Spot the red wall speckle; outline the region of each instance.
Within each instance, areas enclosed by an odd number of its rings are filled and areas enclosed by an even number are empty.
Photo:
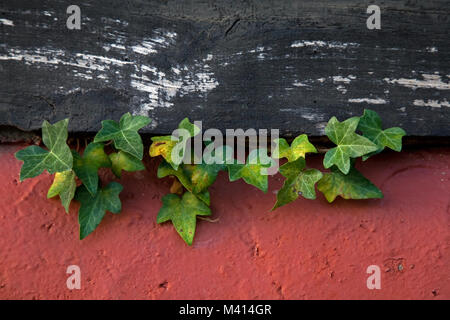
[[[125,174],[121,181],[125,187],[122,193],[123,210],[119,215],[107,214],[97,230],[83,241],[78,241],[77,204],[72,204],[71,213],[67,215],[57,199],[46,200],[46,192],[53,179],[48,175],[18,183],[20,164],[13,155],[22,145],[0,145],[0,235],[0,298],[5,299],[450,299],[449,263],[450,171],[450,149],[421,150],[377,155],[359,166],[360,170],[384,192],[385,198],[380,200],[354,201],[340,199],[329,205],[321,194],[316,201],[301,199],[274,212],[269,212],[275,200],[274,191],[280,188],[282,181],[279,175],[270,178],[270,190],[266,195],[241,181],[228,183],[223,172],[211,189],[213,217],[217,222],[199,221],[193,246],[187,246],[177,234],[170,223],[161,225],[155,223],[161,197],[169,191],[170,179],[160,180],[156,178],[156,160],[147,160],[147,171]],[[73,264],[81,267],[81,290],[69,290],[66,286],[66,268]],[[381,290],[369,290],[366,286],[368,265],[379,265],[381,269]],[[321,157],[309,157],[308,164],[320,166]]]

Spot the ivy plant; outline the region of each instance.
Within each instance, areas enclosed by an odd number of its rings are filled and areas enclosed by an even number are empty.
[[[137,131],[150,123],[150,119],[143,116],[133,116],[128,112],[121,117],[119,122],[108,120],[102,121],[102,128],[95,137],[93,142],[88,144],[81,156],[77,150],[71,150],[67,143],[69,119],[62,120],[52,125],[44,120],[42,127],[42,139],[47,150],[37,146],[30,146],[17,152],[15,157],[23,162],[20,173],[20,181],[38,176],[45,171],[54,175],[54,180],[47,194],[47,198],[59,197],[63,206],[68,214],[70,204],[73,199],[77,200],[80,204],[78,215],[79,221],[79,235],[82,240],[95,230],[100,223],[107,211],[117,214],[121,212],[121,203],[119,195],[123,189],[122,185],[117,182],[111,182],[104,187],[97,172],[101,168],[110,168],[119,179],[123,170],[132,172],[146,169],[142,163],[143,153],[143,143]],[[115,150],[108,155],[105,151],[105,142],[113,142]]]
[[[287,158],[287,162],[280,167],[280,173],[286,178],[282,187],[277,194],[277,199],[273,210],[297,199],[300,195],[307,199],[316,199],[315,184],[319,191],[323,193],[328,202],[332,202],[339,196],[345,199],[361,199],[382,198],[383,194],[377,187],[360,173],[355,167],[356,158],[360,157],[365,160],[374,155],[379,153],[386,147],[398,152],[402,149],[402,137],[406,134],[403,129],[396,127],[383,130],[380,118],[376,112],[371,110],[365,110],[363,117],[353,117],[340,122],[335,116],[330,119],[325,129],[325,134],[336,146],[327,151],[323,160],[323,167],[331,170],[327,172],[322,172],[316,169],[306,169],[305,151],[300,157],[292,157],[292,152],[281,152],[287,149],[285,141],[279,141],[279,151],[276,155]],[[305,147],[308,143],[303,134],[292,141],[291,149],[298,148],[296,141],[301,137]],[[308,152],[316,152],[313,148],[309,147]]]
[[[230,183],[240,179],[266,193],[268,189],[268,171],[274,164],[274,159],[286,159],[279,170],[284,179],[283,187],[278,191],[272,211],[296,200],[301,196],[310,200],[317,199],[316,189],[322,193],[328,202],[332,202],[338,197],[346,199],[360,199],[383,198],[382,192],[356,169],[355,164],[358,157],[364,161],[388,148],[400,152],[405,131],[398,127],[383,129],[381,120],[377,113],[366,109],[362,117],[354,117],[341,121],[334,117],[330,119],[325,129],[325,134],[335,145],[325,153],[323,163],[324,171],[314,168],[308,168],[306,161],[307,154],[319,152],[304,133],[295,138],[290,145],[284,138],[274,140],[276,147],[270,152],[263,148],[251,150],[244,162],[234,158],[234,152],[227,145],[214,149],[214,144],[205,143],[205,154],[200,158],[195,153],[190,142],[202,131],[186,117],[178,124],[177,134],[153,137],[149,150],[150,157],[162,156],[157,172],[157,178],[173,177],[174,181],[169,193],[162,198],[162,206],[157,215],[157,224],[171,222],[182,239],[189,245],[193,243],[196,227],[197,217],[206,217],[212,214],[209,188],[216,180],[221,171],[226,172]],[[109,168],[118,179],[124,171],[137,171],[146,169],[142,162],[144,146],[138,131],[150,123],[150,119],[143,116],[133,116],[127,112],[118,122],[111,120],[102,121],[102,128],[80,156],[77,150],[71,150],[66,142],[67,138],[68,118],[52,125],[45,121],[42,126],[42,138],[45,149],[38,146],[31,146],[17,152],[16,157],[23,162],[20,174],[20,181],[35,177],[46,171],[55,177],[48,191],[47,198],[59,197],[67,213],[71,202],[75,198],[80,204],[79,211],[80,239],[84,238],[95,230],[107,211],[116,214],[122,210],[120,196],[123,186],[114,181],[104,186],[98,174],[100,168]],[[106,143],[112,145],[105,150]]]

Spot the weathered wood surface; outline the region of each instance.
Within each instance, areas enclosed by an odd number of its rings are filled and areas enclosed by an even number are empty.
[[[203,121],[204,128],[279,128],[282,134],[288,136],[302,132],[322,136],[325,123],[334,114],[340,119],[361,114],[363,109],[369,107],[379,112],[387,126],[399,125],[405,128],[409,135],[428,136],[450,136],[450,4],[448,0],[416,1],[412,0],[375,2],[358,0],[332,1],[315,0],[287,1],[256,0],[252,1],[153,1],[135,0],[57,1],[3,0],[0,9],[0,125],[10,125],[26,130],[39,128],[43,119],[53,121],[71,116],[70,130],[76,132],[92,132],[98,130],[100,120],[107,118],[117,119],[126,111],[148,115],[155,120],[145,131],[151,133],[170,133],[182,117]],[[81,7],[81,30],[68,30],[66,26],[66,7],[75,3]],[[381,30],[368,30],[366,26],[368,4],[378,4],[381,9]]]

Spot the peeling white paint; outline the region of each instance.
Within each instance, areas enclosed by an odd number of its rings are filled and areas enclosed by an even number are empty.
[[[427,52],[434,53],[438,52],[438,48],[434,47],[426,47],[425,51]]]
[[[272,48],[268,47],[267,48],[263,46],[257,46],[256,49],[254,49],[247,52],[252,53],[258,53],[266,51],[270,51],[271,49]],[[238,52],[237,54],[239,54]]]
[[[14,24],[12,20],[4,19],[0,19],[0,24],[2,24],[8,26],[14,26]]]
[[[391,84],[398,84],[407,87],[415,89],[420,88],[426,88],[442,90],[450,90],[450,83],[443,82],[440,75],[432,74],[421,74],[424,80],[414,79],[404,79],[406,78],[394,79],[384,78],[383,80]]]
[[[369,98],[359,98],[355,99],[356,98],[352,99],[348,99],[348,102],[353,103],[361,103],[378,104],[386,104],[387,102],[386,100],[379,98],[375,99]]]
[[[191,93],[195,93],[201,96],[205,95],[219,84],[210,70],[210,66],[204,63],[207,59],[195,63],[195,70],[201,72],[194,72],[189,66],[180,66],[172,67],[169,75],[161,71],[154,67],[143,65],[139,68],[138,73],[132,75],[131,86],[136,89],[147,94],[147,99],[140,105],[138,109],[133,112],[135,114],[147,115],[149,111],[153,110],[158,107],[168,108],[173,106],[172,100],[176,95],[181,96]]]
[[[132,64],[132,62],[124,61],[113,58],[81,53],[75,53],[75,59],[72,57],[66,57],[66,51],[47,48],[41,48],[32,50],[10,49],[7,55],[0,55],[0,60],[8,60],[25,61],[26,64],[43,64],[52,65],[56,68],[60,65],[70,66],[80,68],[95,70],[104,71],[113,66],[120,67],[128,64]]]
[[[267,56],[268,55],[264,53],[260,53],[257,57],[258,60],[262,60],[266,58]]]
[[[87,63],[88,66],[92,66],[90,69],[94,69],[92,67],[96,69],[104,70],[104,65],[97,64],[99,63],[103,63],[109,65],[123,66],[124,65],[132,64],[132,62],[119,60],[114,58],[111,58],[100,56],[88,54],[77,53],[75,56],[82,59],[81,62],[83,63]]]
[[[309,113],[307,114],[302,114],[300,115],[301,117],[310,121],[323,121],[324,118],[323,115],[314,113]]]
[[[311,46],[316,47],[323,47],[335,49],[345,49],[349,47],[357,47],[360,45],[357,43],[346,43],[334,41],[329,41],[315,40],[311,41],[305,40],[299,40],[291,44],[291,47],[294,48],[307,47]]]
[[[147,55],[154,53],[158,52],[156,51],[158,50],[154,49],[155,44],[153,42],[149,41],[144,41],[139,45],[132,46],[132,50],[138,54]]]
[[[298,87],[307,87],[310,85],[308,85],[297,80],[296,79],[292,85]]]
[[[120,50],[126,50],[125,46],[124,46],[120,44],[112,44],[110,45],[112,49],[113,48]]]
[[[139,44],[132,46],[132,50],[136,53],[140,54],[145,55],[156,53],[158,48],[165,48],[174,43],[177,35],[177,33],[166,30],[161,30],[159,29],[154,31],[154,36],[150,38],[145,39]]]
[[[334,82],[342,82],[347,84],[351,82],[352,80],[356,79],[356,76],[350,75],[346,76],[348,77],[338,76],[333,76],[332,78]]]
[[[441,102],[438,100],[432,100],[430,99],[426,101],[422,100],[417,100],[417,99],[412,103],[416,106],[426,106],[434,108],[449,107],[450,107],[450,103],[445,99]]]
[[[347,89],[342,85],[340,85],[336,87],[337,90],[343,94],[346,94],[347,93]]]

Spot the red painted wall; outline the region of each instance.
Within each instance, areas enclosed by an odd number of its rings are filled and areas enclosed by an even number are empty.
[[[241,181],[228,183],[223,172],[211,190],[213,215],[219,222],[199,221],[194,245],[188,248],[169,223],[160,226],[155,223],[161,197],[169,191],[170,179],[158,180],[156,176],[156,160],[147,160],[147,172],[125,173],[121,183],[125,186],[122,194],[123,210],[120,215],[107,214],[98,229],[83,241],[78,241],[77,204],[72,204],[71,213],[66,215],[58,200],[46,200],[46,192],[53,179],[48,175],[18,183],[20,164],[13,155],[22,145],[0,145],[0,249],[0,298],[5,299],[450,299],[449,263],[450,171],[450,149],[419,150],[379,155],[360,165],[361,171],[385,193],[383,200],[352,201],[340,199],[329,205],[321,194],[316,201],[301,199],[274,212],[269,212],[275,200],[274,191],[280,188],[282,181],[279,175],[270,178],[270,190],[267,195]],[[71,290],[66,288],[66,267],[74,264],[81,267],[81,290]],[[379,265],[381,269],[381,290],[368,290],[366,284],[368,265]],[[309,157],[309,165],[320,166],[321,157]]]

